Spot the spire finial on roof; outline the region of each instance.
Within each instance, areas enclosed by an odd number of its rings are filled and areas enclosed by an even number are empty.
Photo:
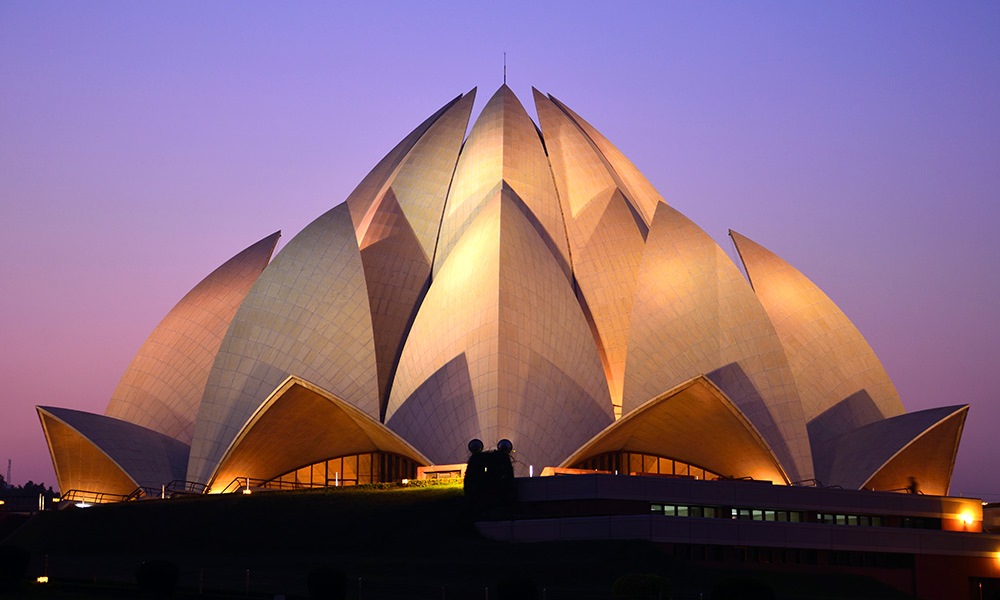
[[[503,82],[505,86],[506,84],[506,52],[504,52],[503,55]]]

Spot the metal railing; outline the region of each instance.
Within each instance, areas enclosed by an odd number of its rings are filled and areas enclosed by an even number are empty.
[[[297,481],[282,481],[279,479],[264,479],[248,477],[237,477],[230,482],[222,491],[222,493],[238,493],[242,490],[275,490],[279,491],[313,489],[318,489],[335,486],[321,483],[309,483]],[[342,486],[347,480],[340,480]],[[349,480],[355,483],[357,480]]]
[[[100,504],[116,502],[121,502],[127,500],[132,494],[126,495],[87,490],[72,489],[61,495],[60,503],[83,504]]]

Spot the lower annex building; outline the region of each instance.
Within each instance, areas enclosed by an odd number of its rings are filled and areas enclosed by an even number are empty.
[[[788,263],[742,234],[730,232],[748,278],[706,232],[664,201],[632,163],[591,125],[558,100],[534,90],[537,126],[506,84],[491,97],[466,138],[476,90],[456,97],[417,127],[383,158],[347,198],[311,223],[272,258],[279,232],[252,245],[208,275],[165,316],[130,363],[103,416],[60,407],[37,407],[62,492],[108,500],[180,486],[218,493],[241,484],[269,487],[346,485],[414,477],[417,468],[465,462],[468,440],[513,440],[519,475],[549,467],[709,479],[752,479],[784,484],[901,491],[918,485],[923,494],[946,495],[968,405],[906,413],[882,365],[860,333],[826,295]]]

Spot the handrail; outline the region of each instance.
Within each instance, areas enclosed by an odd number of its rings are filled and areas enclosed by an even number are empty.
[[[129,498],[131,494],[127,495],[115,494],[90,490],[72,489],[61,495],[61,502],[100,504],[112,502],[120,502]]]
[[[267,482],[267,480],[245,477],[238,477],[233,479],[222,491],[221,493],[235,493],[243,489],[251,489],[255,487],[259,488],[262,485]]]
[[[208,486],[202,483],[184,480],[173,480],[165,485],[165,491],[168,497],[172,497],[182,495],[199,495],[204,494],[208,491]]]
[[[237,493],[243,490],[287,490],[320,489],[334,486],[320,483],[313,483],[281,481],[277,479],[267,479],[247,477],[237,477],[232,480],[220,493]]]

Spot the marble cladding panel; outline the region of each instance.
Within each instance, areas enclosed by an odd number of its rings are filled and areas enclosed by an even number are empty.
[[[625,377],[624,410],[629,411],[696,374],[705,374],[721,388],[760,432],[771,447],[793,481],[812,477],[812,462],[808,436],[792,376],[780,343],[763,309],[735,265],[705,232],[670,206],[659,204],[644,252],[635,305]]]
[[[549,99],[572,119],[593,143],[607,163],[618,186],[641,215],[647,228],[651,226],[657,205],[663,202],[663,198],[641,172],[625,157],[623,153],[590,124],[562,103],[550,95]]]
[[[369,302],[362,263],[347,205],[342,204],[327,212],[296,236],[266,269],[241,306],[216,358],[201,404],[192,449],[189,478],[194,481],[205,482],[244,423],[279,384],[293,374],[315,383],[377,419],[379,414],[376,366]]]
[[[198,407],[213,361],[228,327],[238,307],[268,262],[280,234],[275,233],[249,247],[215,270],[194,288],[164,317],[144,343],[126,370],[109,403],[106,415],[158,431],[186,443],[191,441]]]
[[[645,223],[640,227],[629,203],[619,188],[605,161],[582,130],[558,107],[535,90],[535,100],[556,186],[565,209],[568,236],[573,260],[574,273],[588,316],[596,332],[616,418],[621,415],[622,399],[629,330],[639,265],[645,240]]]
[[[514,189],[532,212],[532,217],[551,242],[551,246],[559,257],[566,279],[570,278],[569,253],[562,213],[544,150],[536,128],[511,90],[504,85],[491,98],[475,123],[459,157],[445,209],[434,264],[435,274],[440,270],[457,242],[479,213],[505,183]]]
[[[393,148],[365,177],[346,199],[346,203],[349,207],[351,218],[357,229],[357,241],[360,246],[363,239],[364,229],[361,225],[372,206],[378,198],[381,191],[400,163],[417,141],[438,119],[443,114],[464,96],[460,95],[444,106],[424,121]]]
[[[898,394],[880,362],[869,345],[843,312],[813,283],[785,261],[762,246],[735,232],[731,232],[755,292],[771,320],[784,348],[799,390],[803,411],[807,421],[811,421],[862,389],[867,393],[878,412],[864,420],[843,423],[843,430],[831,431],[829,435],[837,435],[866,424],[879,415],[884,418],[901,414],[903,410]]]

